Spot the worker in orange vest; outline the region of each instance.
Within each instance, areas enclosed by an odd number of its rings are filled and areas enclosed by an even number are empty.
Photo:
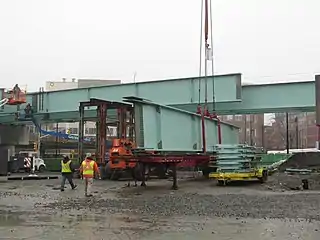
[[[82,163],[80,167],[80,172],[85,182],[85,196],[88,197],[92,197],[91,190],[93,182],[93,179],[95,175],[95,173],[98,174],[100,180],[101,178],[100,172],[97,165],[97,164],[93,159],[91,156],[87,156],[85,160]]]

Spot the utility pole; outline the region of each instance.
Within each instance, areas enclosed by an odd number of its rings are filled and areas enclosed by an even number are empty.
[[[250,127],[250,146],[251,146],[255,145],[253,143],[253,129],[254,131],[253,126],[253,115],[250,114],[249,116],[250,118],[248,119],[250,119],[249,123]]]
[[[244,143],[247,144],[247,115],[241,115],[244,116]]]
[[[295,120],[295,125],[296,139],[296,149],[299,149],[299,133],[298,122],[298,118],[296,115]]]
[[[263,123],[262,125],[262,129],[260,130],[262,130],[261,134],[262,132],[261,137],[261,144],[264,151],[266,150],[265,141],[265,127]]]
[[[286,114],[286,150],[288,155],[289,153],[289,148],[290,150],[289,141],[289,116],[287,111]]]

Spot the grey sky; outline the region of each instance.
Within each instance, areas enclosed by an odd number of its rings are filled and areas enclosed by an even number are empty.
[[[0,65],[1,87],[10,87],[15,83],[28,84],[28,90],[36,90],[47,80],[58,80],[63,77],[117,79],[127,82],[132,81],[133,72],[137,71],[137,81],[168,78],[198,76],[199,62],[200,0],[29,0],[1,0],[0,5],[1,42],[0,47]],[[214,24],[214,48],[216,73],[227,73],[240,72],[244,74],[244,80],[252,83],[293,80],[312,80],[315,73],[319,72],[320,41],[317,12],[320,6],[320,0],[216,0],[213,2]]]

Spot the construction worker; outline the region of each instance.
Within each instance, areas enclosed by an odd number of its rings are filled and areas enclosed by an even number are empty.
[[[31,107],[30,103],[28,103],[25,108],[24,110],[25,114],[25,118],[30,118],[31,116],[32,111],[32,107]]]
[[[64,156],[63,160],[61,162],[61,172],[62,176],[61,187],[61,191],[64,191],[65,183],[65,182],[67,179],[72,189],[74,189],[78,186],[73,183],[73,175],[74,169],[72,165],[72,161],[70,160],[68,156]]]
[[[80,167],[80,172],[85,183],[85,196],[88,197],[92,197],[91,190],[93,182],[93,179],[95,175],[95,173],[98,174],[100,180],[101,178],[100,172],[97,165],[97,164],[89,154],[84,161],[82,163]]]
[[[15,84],[14,88],[13,89],[13,94],[14,100],[19,100],[19,96],[21,91],[20,86],[19,88],[18,84]]]

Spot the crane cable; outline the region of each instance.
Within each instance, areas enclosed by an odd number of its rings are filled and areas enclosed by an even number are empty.
[[[200,38],[200,57],[199,66],[199,70],[198,89],[198,113],[201,113],[199,112],[201,109],[200,110],[201,106],[201,84],[202,66],[202,47],[203,29],[203,4],[204,0],[201,0],[201,17]]]
[[[208,0],[205,0],[205,10],[204,8],[205,14],[205,24],[204,28],[205,40],[205,104],[204,109],[206,115],[207,113],[207,111],[208,91],[207,72],[207,68],[208,52],[208,27],[209,29],[208,23],[209,25],[208,18]]]
[[[214,117],[216,115],[215,92],[215,88],[214,71],[214,65],[213,48],[213,26],[212,7],[212,0],[210,0],[210,7],[209,5],[210,11],[210,27],[211,45],[211,51],[212,57],[211,61],[212,73],[212,109]]]

